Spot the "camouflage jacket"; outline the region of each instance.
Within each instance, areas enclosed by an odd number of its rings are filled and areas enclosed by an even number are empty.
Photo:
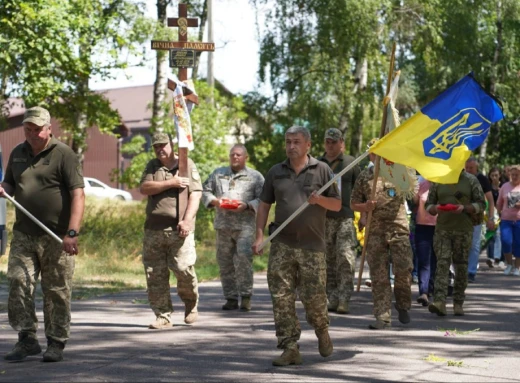
[[[409,232],[409,225],[405,205],[404,197],[397,195],[395,187],[393,184],[379,177],[377,183],[375,197],[377,202],[377,206],[372,214],[371,229],[375,231],[387,231],[389,230],[403,232]],[[374,168],[372,167],[361,172],[355,183],[351,196],[351,203],[364,203],[370,199],[374,176],[373,172]]]
[[[229,166],[218,168],[214,171],[203,184],[202,202],[206,208],[214,208],[210,203],[216,199],[220,199],[226,192],[233,191],[238,194],[240,200],[248,204],[248,209],[242,212],[237,213],[223,209],[217,209],[214,221],[214,227],[216,230],[221,229],[242,230],[248,228],[255,230],[256,213],[259,203],[259,197],[261,193],[264,182],[264,177],[256,170],[245,168],[235,174]]]

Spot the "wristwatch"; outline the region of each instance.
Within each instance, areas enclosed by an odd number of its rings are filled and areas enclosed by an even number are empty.
[[[71,238],[75,237],[79,235],[79,232],[75,231],[77,230],[71,229],[67,231],[67,236],[71,237]]]

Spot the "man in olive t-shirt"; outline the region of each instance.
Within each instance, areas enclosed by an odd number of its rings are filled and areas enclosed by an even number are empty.
[[[146,274],[148,298],[152,309],[156,316],[156,320],[149,325],[149,329],[158,329],[172,326],[171,315],[173,308],[170,293],[169,277],[171,268],[177,279],[177,293],[185,305],[185,323],[190,324],[195,322],[198,317],[197,305],[198,301],[198,283],[194,265],[196,260],[194,236],[195,220],[202,192],[202,187],[200,177],[196,167],[192,160],[188,158],[188,177],[178,177],[178,157],[173,151],[171,141],[166,133],[155,133],[152,138],[153,149],[157,158],[150,161],[147,165],[141,179],[140,192],[148,197],[146,212],[145,231],[143,249],[143,262]],[[188,205],[183,217],[178,217],[178,200],[180,189],[188,188]]]
[[[256,255],[260,252],[259,247],[263,240],[263,233],[271,205],[276,202],[275,223],[280,225],[306,201],[311,205],[304,210],[274,238],[270,251],[267,277],[272,300],[278,347],[284,350],[281,356],[272,361],[274,366],[286,366],[292,364],[302,364],[297,342],[302,331],[295,311],[296,288],[305,307],[307,321],[315,330],[319,343],[319,354],[324,357],[331,355],[333,347],[328,331],[329,323],[326,292],[325,229],[326,210],[340,211],[341,207],[341,199],[336,183],[332,184],[321,196],[316,192],[334,177],[328,165],[308,155],[311,143],[309,130],[295,126],[287,130],[285,137],[287,160],[272,167],[266,177],[257,212],[256,227],[256,239],[252,249]]]
[[[485,209],[485,197],[481,185],[475,176],[465,171],[462,171],[456,184],[442,184],[432,183],[425,206],[426,211],[433,215],[438,215],[434,237],[434,249],[437,260],[437,266],[435,280],[434,302],[429,305],[429,311],[440,316],[447,315],[445,302],[448,290],[450,264],[454,263],[455,277],[453,297],[454,315],[464,315],[463,306],[468,279],[468,259],[471,246],[473,231],[473,223],[472,216],[481,212]],[[445,211],[447,204],[454,205],[455,210]]]
[[[33,107],[25,111],[23,125],[26,141],[14,148],[10,156],[4,180],[0,189],[0,196],[14,194],[15,199],[50,230],[63,239],[63,245],[45,232],[22,212],[17,210],[10,250],[7,276],[9,283],[8,316],[10,324],[19,334],[19,341],[13,350],[4,357],[8,361],[19,361],[30,355],[40,354],[41,350],[36,334],[38,326],[34,304],[35,287],[40,273],[43,298],[45,331],[48,347],[43,356],[43,362],[55,362],[63,360],[63,350],[70,334],[70,314],[71,286],[75,260],[74,256],[78,253],[78,235],[84,209],[84,184],[81,167],[75,153],[70,148],[53,137],[51,133],[50,113],[45,109],[40,107]]]

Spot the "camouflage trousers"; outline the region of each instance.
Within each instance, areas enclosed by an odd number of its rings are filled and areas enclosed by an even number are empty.
[[[253,289],[253,273],[252,262],[253,258],[252,247],[254,240],[254,229],[234,230],[227,230],[221,229],[217,231],[216,246],[218,251],[216,256],[220,271],[220,276],[225,299],[238,299],[239,296],[251,296]]]
[[[8,309],[9,322],[13,329],[20,332],[27,332],[30,336],[35,337],[38,326],[38,322],[35,311],[35,289],[37,280],[41,274],[41,286],[43,294],[43,307],[45,334],[47,338],[65,343],[69,338],[70,334],[72,281],[75,263],[75,257],[62,251],[62,245],[49,235],[34,236],[14,231],[9,254],[7,277],[9,286]]]
[[[437,258],[437,266],[435,278],[434,301],[441,301],[445,303],[448,291],[450,265],[453,263],[455,271],[455,279],[453,289],[453,301],[459,303],[463,303],[465,299],[465,292],[468,282],[468,259],[472,243],[473,231],[469,232],[461,232],[438,230],[436,229],[434,236],[433,243],[435,254]]]
[[[325,254],[321,252],[293,248],[280,242],[273,242],[270,249],[267,278],[272,300],[275,325],[279,348],[283,349],[295,347],[301,335],[301,327],[296,312],[296,289],[298,289],[299,296],[305,308],[307,322],[316,330],[328,329],[329,319],[327,310],[326,287],[326,267]]]
[[[375,317],[382,320],[387,321],[391,321],[391,313],[392,291],[389,274],[390,270],[390,261],[391,259],[394,276],[394,293],[396,302],[396,306],[400,309],[409,310],[411,307],[411,272],[413,268],[413,256],[408,233],[392,231],[390,227],[387,231],[374,230],[370,232],[367,243],[367,259],[370,270],[370,274],[372,285],[372,292],[374,307],[373,312]]]
[[[354,279],[356,255],[355,253],[356,237],[355,229],[353,225],[353,219],[347,218],[326,218],[326,250],[327,278],[326,289],[329,302],[337,303],[340,299],[349,302],[354,288]]]
[[[162,316],[170,320],[170,316],[173,311],[173,307],[170,292],[170,269],[174,274],[177,281],[177,294],[186,306],[195,304],[193,311],[197,311],[196,307],[198,302],[198,283],[194,265],[196,258],[194,238],[193,232],[186,238],[180,237],[176,231],[146,230],[145,232],[143,247],[143,261],[146,277],[148,298],[152,309],[156,316]]]

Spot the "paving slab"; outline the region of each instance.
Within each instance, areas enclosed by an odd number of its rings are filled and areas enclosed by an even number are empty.
[[[301,366],[273,367],[270,361],[281,353],[276,347],[272,307],[265,273],[255,274],[255,292],[252,312],[221,311],[223,300],[219,280],[200,284],[200,318],[193,326],[183,324],[183,308],[173,288],[172,293],[175,311],[173,315],[174,327],[164,330],[148,330],[148,324],[155,318],[147,305],[146,291],[133,291],[73,302],[71,338],[66,348],[64,361],[59,363],[43,363],[40,356],[29,357],[22,362],[12,364],[0,359],[0,381],[19,382],[37,381],[46,382],[128,382],[169,381],[236,382],[310,381],[315,382],[353,381],[384,382],[388,381],[451,382],[520,382],[520,277],[504,276],[502,269],[486,267],[482,260],[476,283],[468,285],[465,317],[454,317],[450,301],[447,317],[437,317],[415,302],[411,311],[412,323],[401,326],[394,309],[393,328],[380,331],[369,330],[367,326],[373,320],[370,288],[363,286],[360,292],[353,295],[350,315],[331,314],[330,334],[334,343],[334,353],[328,358],[322,358],[317,351],[317,340],[311,327],[306,323],[302,304],[297,302],[297,310],[302,326],[300,348],[304,362]],[[17,340],[17,334],[9,327],[5,305],[5,285],[0,292],[0,355],[7,353]],[[39,301],[37,312],[42,324],[42,307]],[[38,334],[42,346],[45,341],[42,328]],[[413,285],[413,297],[417,297],[417,286]]]

